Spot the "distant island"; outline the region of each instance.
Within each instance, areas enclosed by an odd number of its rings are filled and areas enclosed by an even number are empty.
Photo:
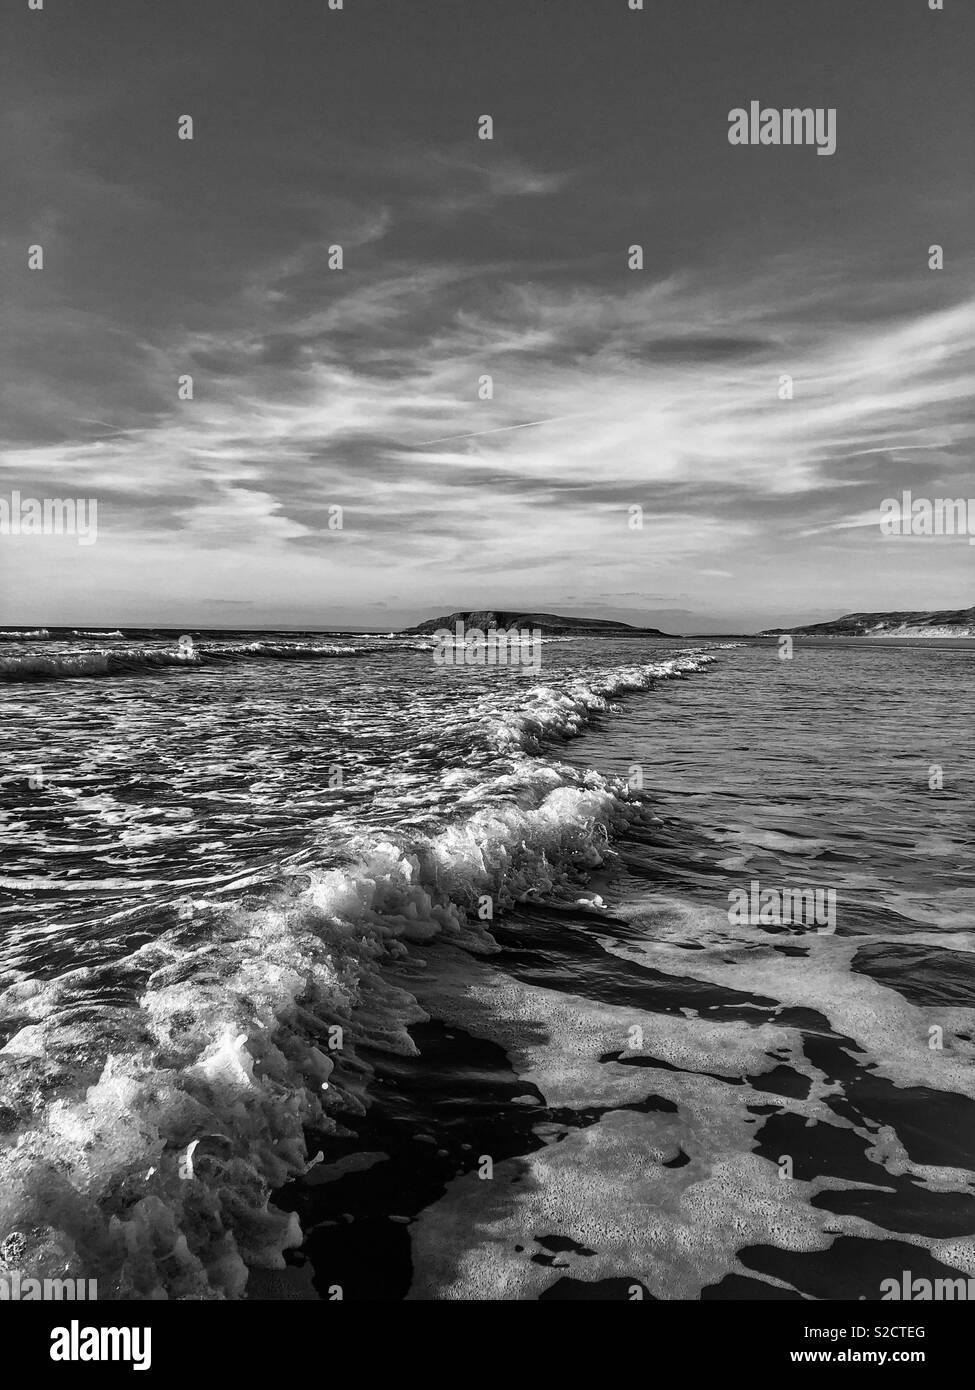
[[[444,616],[433,618],[401,630],[402,635],[429,635],[445,628],[454,633],[458,622],[466,629],[475,629],[486,632],[493,628],[540,629],[544,635],[566,635],[579,634],[654,637],[666,637],[670,635],[651,627],[640,628],[618,621],[560,616],[555,614],[516,610],[459,610]]]
[[[883,613],[852,613],[831,621],[792,628],[781,627],[764,630],[760,636],[775,636],[786,632],[793,635],[879,638],[884,637],[942,638],[947,637],[975,637],[975,606],[967,609],[932,611],[902,611]]]

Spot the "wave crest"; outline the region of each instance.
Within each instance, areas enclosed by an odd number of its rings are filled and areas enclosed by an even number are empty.
[[[316,660],[342,657],[353,658],[368,655],[381,649],[374,647],[359,647],[329,643],[308,644],[262,641],[207,647],[199,643],[185,653],[177,647],[169,649],[128,646],[107,649],[0,657],[0,680],[8,682],[136,674],[177,667],[194,668],[253,659],[286,660]]]
[[[523,706],[488,724],[489,736],[511,754],[510,770],[477,785],[480,808],[430,836],[394,835],[348,842],[341,864],[298,875],[230,908],[197,908],[119,964],[70,970],[54,980],[20,979],[0,999],[0,1229],[18,1236],[0,1245],[0,1259],[29,1275],[98,1278],[100,1298],[238,1298],[244,1294],[250,1267],[284,1267],[283,1252],[303,1239],[296,1217],[273,1209],[270,1193],[307,1169],[306,1131],[335,1132],[335,1111],[362,1113],[356,1045],[413,1053],[407,1027],[424,1016],[412,996],[385,983],[381,961],[438,934],[479,953],[496,949],[481,912],[552,892],[612,856],[612,832],[639,813],[624,783],[535,757],[542,743],[574,735],[612,696],[699,671],[714,658],[702,652],[529,691]],[[130,993],[127,1003],[94,1003],[100,989],[117,1001],[121,980]],[[343,1048],[331,1051],[336,1026],[343,1031]]]

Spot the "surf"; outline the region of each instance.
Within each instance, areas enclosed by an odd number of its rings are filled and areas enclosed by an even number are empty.
[[[284,875],[227,905],[193,903],[193,912],[108,964],[79,964],[47,979],[20,972],[0,999],[0,1128],[0,1228],[23,1237],[6,1249],[26,1278],[74,1270],[98,1281],[101,1298],[240,1298],[252,1269],[279,1269],[304,1236],[296,1216],[275,1209],[270,1195],[309,1166],[308,1135],[323,1142],[341,1131],[342,1115],[363,1113],[370,1070],[362,1051],[413,1055],[409,1026],[427,1016],[410,992],[389,983],[384,966],[435,937],[477,957],[495,952],[490,923],[517,903],[546,898],[612,859],[614,835],[642,810],[623,781],[550,761],[542,754],[561,739],[575,737],[619,695],[703,671],[714,657],[694,652],[640,666],[614,668],[533,688],[515,708],[499,709],[484,695],[475,711],[479,735],[500,759],[477,776],[460,813],[429,835],[402,829],[351,837],[338,849],[339,864]]]

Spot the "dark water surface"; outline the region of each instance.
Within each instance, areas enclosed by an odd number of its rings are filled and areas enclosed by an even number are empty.
[[[971,651],[867,646],[799,648],[792,662],[778,662],[776,649],[759,644],[733,652],[700,678],[633,695],[560,756],[630,781],[638,768],[650,814],[617,837],[618,863],[600,916],[566,907],[520,907],[492,931],[502,950],[491,970],[532,990],[534,1007],[514,1031],[489,1016],[505,1014],[505,983],[488,986],[474,1015],[481,1040],[432,1022],[411,1030],[420,1055],[376,1090],[377,1106],[364,1123],[394,1127],[377,1146],[390,1155],[381,1185],[369,1174],[346,1179],[327,1195],[338,1207],[351,1186],[364,1195],[368,1240],[357,1246],[347,1212],[338,1245],[327,1214],[309,1253],[326,1282],[343,1283],[349,1250],[381,1250],[405,1292],[415,1274],[403,1225],[382,1221],[397,1203],[418,1223],[431,1276],[421,1295],[492,1296],[463,1261],[445,1265],[435,1243],[458,1238],[451,1204],[493,1276],[494,1297],[625,1298],[673,1293],[669,1249],[656,1271],[636,1229],[618,1247],[617,1276],[591,1274],[598,1252],[580,1240],[542,1229],[518,1193],[519,1184],[552,1180],[531,1155],[612,1113],[613,1105],[550,1106],[518,1054],[548,1052],[553,1070],[572,1066],[572,1043],[547,1026],[552,993],[611,1008],[622,1033],[645,1017],[720,1020],[726,1036],[687,1066],[619,1044],[590,1060],[641,1076],[641,1097],[619,1107],[643,1114],[649,1148],[660,1111],[681,1112],[680,1075],[714,1081],[704,1105],[717,1119],[744,1112],[741,1140],[821,1218],[785,1251],[773,1243],[783,1215],[767,1201],[759,1240],[726,1254],[733,1271],[697,1285],[703,1298],[881,1297],[881,1282],[907,1268],[932,1279],[967,1270],[975,1220],[975,1093],[971,1065],[975,896],[972,848]],[[793,926],[730,928],[726,915],[729,889],[756,879],[766,886],[823,886],[836,892],[835,932]],[[712,1183],[716,1156],[699,1143],[694,1116],[667,1126],[675,1151],[658,1162],[673,1188]],[[654,1218],[653,1198],[669,1184],[663,1171],[647,1188],[644,1240],[707,1246],[709,1216]],[[476,1192],[477,1156],[486,1153],[507,1168],[508,1201],[484,1207]],[[767,1024],[788,1032],[788,1048],[769,1045],[759,1066],[733,1074],[750,1033]],[[514,1073],[504,1051],[477,1068],[477,1100],[462,1083],[492,1034],[516,1051]],[[512,1078],[520,1073],[537,1105],[511,1105]],[[598,1229],[603,1214],[593,1210],[564,1224],[569,1232]],[[450,980],[446,1013],[470,1020],[470,1008],[449,996],[466,985]],[[410,986],[433,1010],[446,1001],[408,975]],[[676,1083],[673,1102],[653,1093],[661,1071]],[[855,1236],[842,1235],[829,1213],[858,1219]],[[353,1287],[369,1298],[371,1255]],[[416,1132],[436,1136],[436,1150],[416,1144]],[[857,989],[856,974],[890,992]],[[917,1239],[912,1246],[885,1237],[899,1231]],[[579,1153],[579,1186],[585,1195],[585,1154]]]
[[[972,649],[960,644],[803,643],[783,662],[773,641],[731,646],[589,639],[545,645],[541,671],[435,667],[426,644],[368,639],[199,642],[199,665],[179,665],[161,636],[104,663],[78,644],[58,644],[52,670],[0,687],[6,777],[0,781],[2,957],[8,984],[0,1015],[5,1231],[34,1231],[25,1261],[81,1264],[120,1296],[529,1299],[879,1297],[883,1278],[975,1272],[975,1038]],[[742,921],[728,912],[733,890],[830,894],[831,920]],[[5,661],[33,660],[39,644],[5,645]]]

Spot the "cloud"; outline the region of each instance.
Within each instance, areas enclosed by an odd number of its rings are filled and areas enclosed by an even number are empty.
[[[205,592],[218,570],[235,575],[243,604],[263,598],[272,572],[283,595],[330,591],[354,581],[363,607],[381,602],[391,589],[411,596],[523,574],[552,594],[578,588],[581,567],[593,589],[640,595],[647,576],[693,574],[692,601],[732,578],[747,598],[766,595],[770,566],[787,586],[815,583],[823,543],[873,547],[869,518],[884,497],[924,477],[958,493],[971,459],[975,304],[954,281],[895,279],[879,265],[868,237],[833,254],[807,248],[743,268],[735,258],[629,273],[620,246],[611,269],[602,253],[572,261],[503,243],[486,257],[466,230],[481,218],[528,217],[527,210],[586,196],[591,171],[542,169],[496,151],[375,151],[333,141],[314,151],[323,192],[281,167],[282,195],[252,238],[211,248],[214,274],[191,262],[185,277],[162,255],[154,311],[144,313],[130,286],[68,277],[54,259],[48,279],[19,274],[14,285],[5,373],[7,450],[0,464],[0,485],[28,494],[98,496],[100,541],[171,567]],[[134,192],[83,173],[66,187],[51,245],[56,246],[72,203],[103,229],[120,209],[130,234],[164,213]],[[63,175],[71,141],[44,137],[36,149],[46,175]],[[92,558],[92,585],[118,582]],[[344,269],[328,268],[332,244],[344,245]],[[177,381],[192,374],[193,400],[179,400]],[[466,229],[445,248],[440,238],[452,224]],[[344,508],[341,532],[328,525],[335,505]]]

